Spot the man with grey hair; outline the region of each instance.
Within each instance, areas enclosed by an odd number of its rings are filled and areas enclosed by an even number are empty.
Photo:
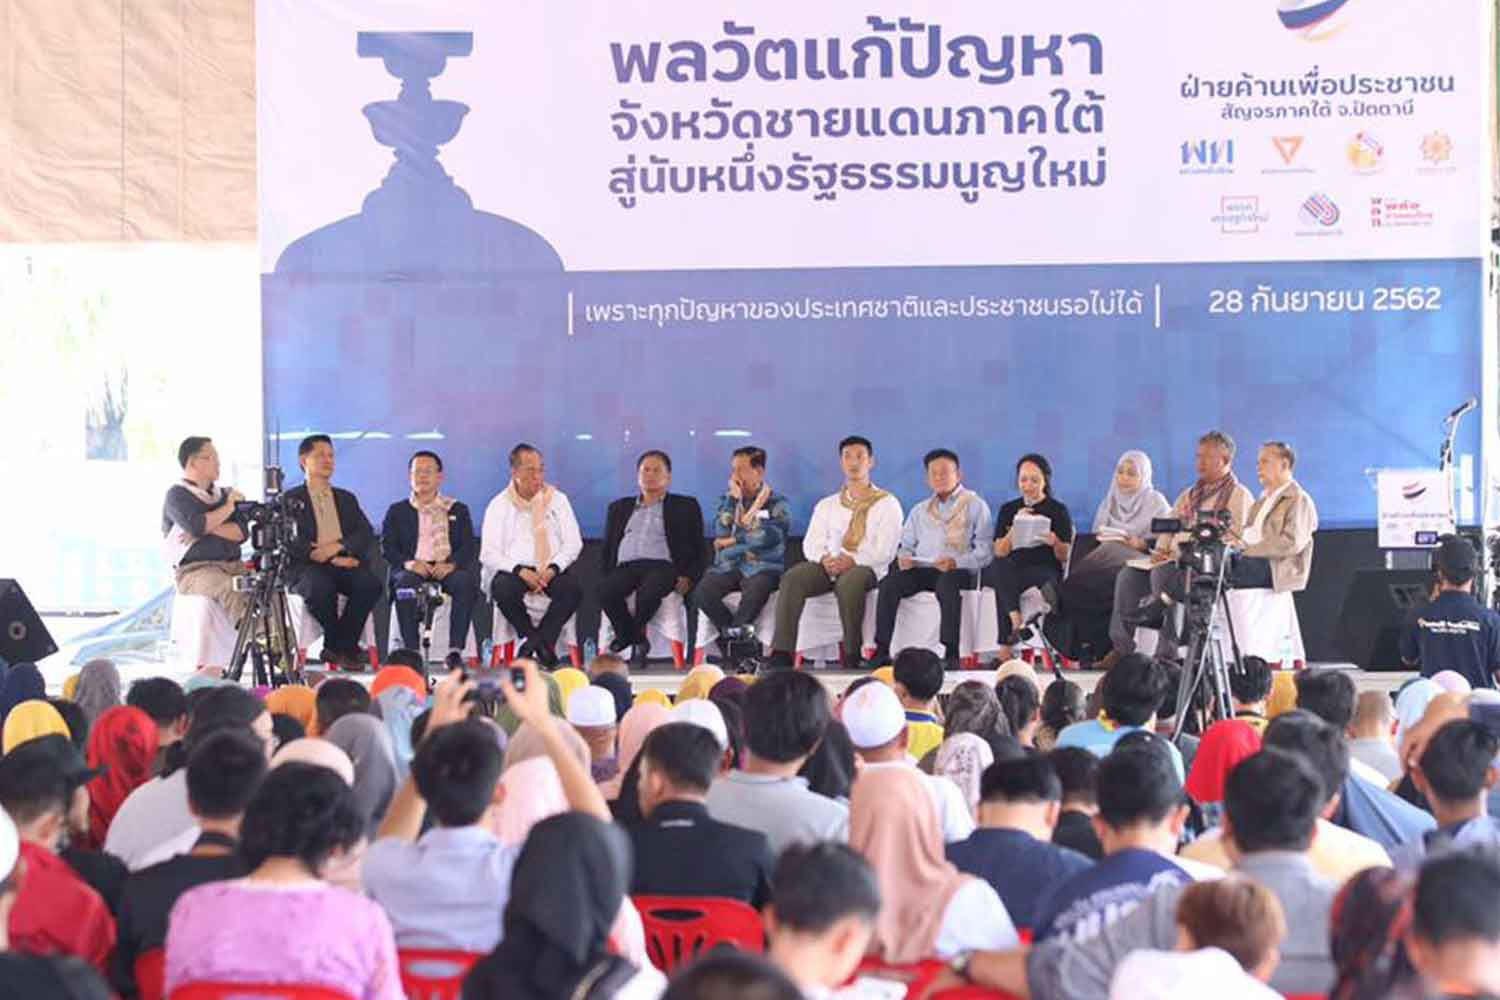
[[[1110,633],[1113,648],[1100,666],[1107,670],[1122,656],[1135,651],[1134,630],[1137,624],[1153,624],[1162,617],[1158,657],[1175,660],[1177,637],[1172,616],[1160,614],[1163,604],[1158,595],[1181,601],[1184,597],[1184,573],[1176,563],[1180,544],[1190,537],[1187,532],[1157,536],[1150,557],[1151,567],[1149,571],[1128,566],[1117,575]],[[1233,439],[1223,431],[1211,430],[1198,438],[1195,462],[1198,481],[1178,495],[1170,515],[1188,527],[1198,520],[1200,511],[1229,512],[1228,537],[1238,538],[1246,523],[1253,499],[1249,490],[1236,479],[1232,466],[1236,448]]]

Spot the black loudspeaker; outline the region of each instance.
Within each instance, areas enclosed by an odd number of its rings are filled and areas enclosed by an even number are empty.
[[[1428,570],[1361,570],[1356,572],[1348,588],[1338,622],[1338,640],[1343,656],[1362,668],[1372,670],[1406,670],[1399,655],[1399,640],[1401,629],[1412,610],[1427,603],[1431,574]]]
[[[18,582],[13,579],[0,578],[0,658],[9,663],[36,662],[59,650],[48,630],[35,611]]]

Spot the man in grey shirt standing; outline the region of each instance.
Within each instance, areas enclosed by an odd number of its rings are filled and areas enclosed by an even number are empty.
[[[177,455],[184,474],[182,480],[168,489],[164,502],[162,524],[164,556],[175,574],[177,593],[209,597],[224,607],[237,624],[248,609],[250,594],[233,589],[234,578],[246,571],[240,561],[241,547],[247,536],[244,518],[235,514],[236,503],[245,499],[238,490],[215,485],[221,469],[218,454],[210,437],[192,436],[183,439]]]
[[[775,857],[787,846],[831,840],[847,842],[849,813],[844,804],[811,791],[798,772],[822,739],[832,718],[827,693],[813,676],[795,671],[776,671],[765,676],[747,690],[744,708],[746,745],[743,766],[716,780],[707,794],[706,805],[713,819],[765,833]]]
[[[1223,837],[1237,872],[1264,885],[1280,900],[1288,932],[1281,946],[1281,962],[1268,985],[1286,994],[1324,993],[1333,981],[1335,970],[1329,955],[1329,912],[1338,887],[1315,873],[1307,856],[1325,798],[1321,779],[1300,756],[1269,748],[1245,760],[1232,771],[1226,786]],[[1113,972],[1128,954],[1140,949],[1174,950],[1178,939],[1176,911],[1184,886],[1174,885],[1164,887],[1087,942],[1052,941],[1026,952],[975,953],[954,963],[968,980],[992,988],[1025,993],[1035,1000],[1108,1000]]]

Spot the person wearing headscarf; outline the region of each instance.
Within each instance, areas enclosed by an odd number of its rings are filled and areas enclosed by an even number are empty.
[[[1272,681],[1272,687],[1266,703],[1266,717],[1268,721],[1297,708],[1296,673],[1291,671],[1274,671]]]
[[[670,720],[670,713],[668,709],[654,702],[647,701],[635,705],[620,719],[618,735],[618,762],[620,770],[616,776],[600,784],[600,789],[606,800],[613,801],[621,797],[626,776],[631,770],[647,737],[656,728]]]
[[[418,671],[409,666],[397,664],[383,667],[375,676],[370,688],[371,698],[377,698],[386,690],[394,686],[402,686],[408,688],[419,701],[426,701],[428,694],[428,687],[426,681]]]
[[[5,718],[4,726],[0,733],[0,747],[6,755],[23,743],[42,736],[57,734],[71,739],[71,734],[60,713],[45,700],[36,699],[22,702],[14,707]]]
[[[1469,694],[1473,689],[1469,680],[1461,674],[1453,670],[1444,670],[1432,675],[1432,681],[1445,691],[1449,693],[1464,695]]]
[[[665,987],[665,978],[652,967],[640,968],[609,951],[610,930],[626,896],[633,865],[629,840],[620,829],[585,813],[567,812],[541,821],[531,830],[517,862],[503,921],[503,938],[493,951],[475,965],[463,983],[462,1000],[548,1000],[593,994],[631,1000],[657,996]]]
[[[557,673],[540,673],[539,675],[547,690],[549,713],[559,718],[565,718],[565,702],[561,685],[557,677]],[[514,738],[522,722],[512,708],[502,700],[496,704],[495,721],[509,738]]]
[[[107,659],[95,659],[86,663],[80,671],[79,680],[73,700],[83,709],[92,727],[105,711],[122,704],[121,678],[115,663]]]
[[[671,698],[664,691],[654,688],[646,688],[635,694],[633,704],[637,706],[649,703],[658,705],[669,710],[672,706]]]
[[[64,681],[62,687],[62,697],[68,701],[72,701],[76,694],[80,678],[80,673],[74,673],[69,675]]]
[[[287,763],[305,763],[324,767],[333,771],[352,787],[355,780],[355,769],[353,761],[343,749],[328,740],[317,737],[309,737],[289,742],[276,751],[269,766],[273,769]]]
[[[1202,808],[1210,825],[1218,825],[1224,798],[1224,789],[1230,773],[1241,761],[1260,751],[1262,743],[1260,733],[1247,723],[1239,720],[1222,720],[1214,723],[1204,732],[1185,784],[1185,790]]]
[[[87,762],[90,768],[103,770],[87,786],[90,800],[88,834],[85,847],[101,849],[111,822],[128,795],[151,778],[159,737],[157,728],[149,715],[136,707],[116,706],[103,712],[92,727],[88,744]]]
[[[503,771],[500,781],[505,793],[499,804],[488,814],[488,827],[501,843],[514,848],[522,847],[533,827],[542,820],[568,811],[568,803],[556,766],[544,755],[529,758]]]
[[[1394,740],[1397,751],[1403,762],[1407,760],[1404,750],[1410,733],[1422,720],[1431,702],[1444,691],[1433,679],[1421,678],[1408,683],[1400,690],[1395,703],[1396,724],[1394,734]]]
[[[621,720],[633,705],[634,697],[629,680],[621,674],[610,672],[606,672],[593,676],[592,685],[603,688],[609,692],[615,703],[616,720]]]
[[[921,773],[911,768],[865,768],[855,782],[850,804],[850,846],[864,856],[876,872],[882,905],[871,947],[873,953],[890,963],[905,964],[933,958],[948,959],[967,951],[1016,948],[1020,941],[1002,901],[987,882],[962,874],[945,857],[938,815]]]
[[[991,761],[1009,752],[1014,743],[1010,726],[994,689],[982,681],[971,680],[962,682],[953,689],[944,708],[944,741],[964,733],[976,735],[988,745]],[[925,773],[936,773],[935,769],[939,747],[932,750],[918,764]]]
[[[38,668],[32,663],[18,663],[12,665],[0,685],[0,721],[4,720],[16,706],[26,701],[46,699],[45,682]]]
[[[959,787],[971,812],[976,818],[980,795],[981,777],[985,769],[994,762],[994,754],[989,744],[985,740],[971,732],[961,732],[947,738],[936,752],[935,775],[947,778]]]
[[[201,667],[194,671],[183,683],[183,691],[188,694],[201,689],[221,686],[228,683],[224,677],[222,667],[209,665]]]
[[[675,700],[677,704],[696,699],[706,699],[714,685],[724,678],[724,673],[719,667],[709,664],[695,666],[685,678],[679,689]]]
[[[1350,878],[1335,897],[1330,913],[1330,955],[1338,973],[1328,1000],[1420,1000],[1427,995],[1406,951],[1405,940],[1411,925],[1415,875],[1383,866],[1361,871]]]
[[[308,686],[297,684],[287,684],[274,689],[265,700],[266,709],[274,715],[286,715],[298,721],[309,735],[314,735],[316,720],[316,692]]]
[[[1060,609],[1071,615],[1108,616],[1113,606],[1115,578],[1130,560],[1148,553],[1152,519],[1167,517],[1171,507],[1165,496],[1154,487],[1152,461],[1143,450],[1127,450],[1118,459],[1110,485],[1095,513],[1092,530],[1099,543],[1086,557],[1072,565],[1067,578],[1059,587]]]
[[[522,724],[510,738],[506,751],[503,767],[506,771],[528,759],[546,756],[546,743],[542,735],[533,727]],[[589,768],[591,760],[588,745],[571,725],[559,725],[558,730],[561,738],[585,769]]]
[[[569,700],[574,692],[589,685],[588,675],[578,668],[572,667],[564,667],[549,674],[558,684],[564,715]]]
[[[398,785],[397,766],[389,735],[380,720],[371,715],[356,713],[341,718],[324,734],[327,740],[347,753],[354,765],[353,787],[355,799],[366,818],[369,832],[373,833],[384,816]]]
[[[408,686],[394,684],[383,691],[374,699],[380,710],[380,717],[389,737],[397,766],[398,780],[403,780],[409,771],[414,752],[411,736],[413,722],[425,709],[425,698],[419,699]]]
[[[738,676],[726,676],[713,685],[708,694],[710,700],[727,700],[735,703],[743,707],[743,702],[749,687],[745,680]]]

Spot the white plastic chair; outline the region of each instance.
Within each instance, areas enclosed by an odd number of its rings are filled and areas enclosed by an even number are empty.
[[[430,648],[430,662],[442,662],[451,648],[450,639],[451,604],[446,600],[434,611]],[[478,666],[478,649],[472,621],[462,649],[465,660],[471,665]],[[390,623],[388,651],[400,649],[404,646],[393,602]],[[420,646],[415,652],[421,652]]]
[[[686,619],[686,605],[684,599],[674,590],[667,595],[647,626],[647,638],[650,643],[649,656],[660,657],[670,655],[676,668],[680,670],[685,667]],[[607,615],[601,615],[598,643],[601,650],[606,649],[614,637],[613,629]],[[626,600],[627,607],[633,611],[635,606],[635,595],[631,594]]]
[[[287,596],[288,611],[297,640],[298,648],[299,666],[321,655],[324,635],[322,626],[311,613],[302,597],[298,594],[289,592]],[[379,651],[376,644],[372,614],[366,618],[359,640],[366,649],[369,657],[371,670],[379,670]],[[346,597],[340,593],[337,598],[337,609],[341,614],[347,602]]]
[[[959,655],[965,666],[977,665],[978,654],[999,649],[999,630],[993,590],[987,587],[976,590],[966,589],[961,592]],[[891,644],[892,653],[911,647],[927,648],[941,656],[945,653],[941,640],[941,610],[935,593],[924,592],[903,599],[899,607]]]
[[[490,660],[490,667],[508,665],[513,661],[519,637],[510,623],[493,603],[489,602],[491,617],[491,632],[492,646]],[[566,621],[559,633],[558,650],[566,652],[573,666],[582,668],[582,652],[576,637],[576,614]],[[523,598],[523,603],[534,625],[540,621],[550,607],[552,599],[545,594],[527,592]]]
[[[780,591],[773,591],[754,623],[757,637],[760,641],[763,651],[769,654],[773,639],[775,616]],[[719,636],[718,629],[703,612],[699,610],[697,625],[697,644],[695,652],[695,664],[700,664],[704,662],[707,649]],[[737,610],[743,595],[737,591],[724,596],[724,605],[732,612]]]
[[[804,604],[795,645],[795,662],[800,665],[804,660],[823,661],[837,661],[844,631],[839,616],[836,594],[831,592],[806,599]],[[867,592],[862,628],[862,650],[852,651],[851,655],[866,655],[873,651],[878,587]]]

